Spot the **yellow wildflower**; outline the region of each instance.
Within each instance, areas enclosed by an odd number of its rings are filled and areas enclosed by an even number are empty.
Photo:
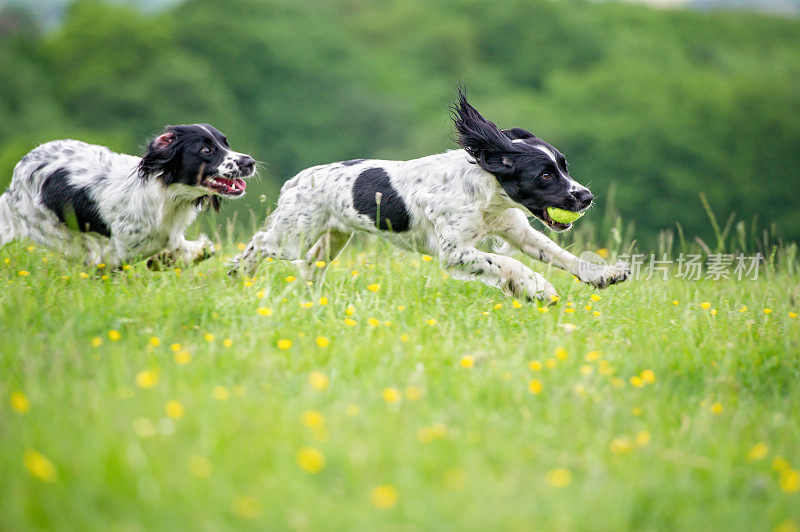
[[[285,282],[290,283],[295,281],[296,279],[296,277],[294,276],[288,276],[285,278]]]
[[[320,260],[315,262],[315,266],[318,268],[323,268],[326,266],[326,262],[324,260]]]
[[[113,341],[119,341],[121,338],[121,334],[119,331],[115,330],[109,330],[108,335],[109,339]]]
[[[554,487],[565,487],[571,484],[572,479],[572,475],[569,469],[563,468],[556,468],[548,471],[545,477],[547,483]]]
[[[228,400],[230,395],[228,389],[224,386],[218,385],[213,387],[212,391],[212,395],[216,400],[223,401]]]
[[[522,302],[521,304],[518,300],[514,300],[513,299],[512,304],[513,307],[518,309],[523,307]]]
[[[530,361],[528,365],[529,369],[533,371],[541,371],[542,367],[542,363],[539,361],[533,360],[535,361]]]
[[[368,318],[367,322],[370,326],[375,327],[379,326],[380,325],[380,321],[377,319],[373,317],[369,318]]]
[[[356,310],[354,306],[352,305],[348,305],[345,310],[345,314],[348,316],[353,316]]]
[[[159,347],[161,342],[160,339],[154,336],[149,339],[149,344],[154,347]]]
[[[609,450],[616,454],[623,454],[631,451],[633,447],[630,441],[627,437],[620,437],[612,440],[609,445]]]
[[[567,360],[568,356],[568,352],[562,347],[560,347],[555,350],[555,357],[559,360]]]
[[[136,383],[139,387],[144,389],[151,388],[157,385],[159,380],[159,376],[156,372],[149,370],[143,370],[138,373],[136,377]]]
[[[404,394],[406,399],[413,401],[420,400],[422,393],[418,387],[412,385],[407,387],[406,388]]]
[[[636,444],[641,447],[645,446],[649,443],[651,439],[651,434],[645,430],[640,432],[636,435],[635,440]]]
[[[279,339],[277,343],[277,347],[282,350],[287,350],[292,347],[292,341],[289,339]]]
[[[229,348],[233,346],[233,340],[230,338],[225,338],[222,343],[223,346],[227,348]]]
[[[273,315],[273,310],[267,307],[257,307],[256,312],[260,315],[266,317],[268,317]]]
[[[782,471],[780,475],[779,483],[781,490],[788,493],[795,492],[800,490],[800,471],[789,468]]]
[[[385,401],[389,403],[393,403],[397,402],[401,399],[401,395],[399,391],[395,388],[387,387],[382,392],[382,397]]]
[[[592,350],[587,353],[585,360],[590,362],[598,360],[601,356],[601,352],[597,350]]]
[[[596,302],[601,300],[602,299],[601,296],[600,296],[596,294],[592,294],[590,297],[591,300]]]
[[[704,309],[707,310],[711,307],[711,303],[706,301],[707,302],[702,302],[700,306]]]
[[[13,410],[19,414],[23,414],[27,413],[30,409],[30,405],[29,401],[27,397],[24,393],[18,391],[14,392],[10,395],[10,403]]]
[[[432,318],[426,321],[427,325],[431,326],[435,326],[437,324],[437,320]]]
[[[644,381],[641,377],[637,376],[633,376],[630,378],[630,382],[633,386],[637,387],[641,387],[645,385]]]
[[[428,255],[422,255],[422,260],[426,262],[428,262],[432,261],[432,257]]]
[[[23,453],[23,464],[30,473],[41,481],[51,483],[56,481],[58,476],[55,467],[50,460],[38,452],[32,449],[25,449]]]
[[[374,283],[367,286],[367,289],[373,292],[377,292],[380,288],[380,284]]]
[[[768,308],[764,308],[763,310],[764,314],[770,314],[772,311],[772,309]]]
[[[94,347],[99,347],[103,343],[102,339],[98,336],[95,336],[91,341],[91,345]]]
[[[305,425],[311,428],[319,428],[324,426],[325,420],[323,414],[316,410],[306,410],[302,415],[302,420]]]
[[[642,379],[645,383],[651,384],[655,382],[656,378],[654,373],[651,369],[647,369],[643,371],[642,371],[640,375]]]
[[[321,392],[325,391],[329,387],[330,381],[329,377],[323,373],[318,371],[314,371],[309,374],[308,380],[310,384],[316,391]]]
[[[711,405],[710,410],[712,414],[717,415],[721,414],[723,410],[723,406],[720,402],[716,402]]]
[[[165,408],[165,412],[167,416],[174,419],[178,419],[184,416],[185,410],[183,406],[179,401],[175,400],[171,400],[166,403]]]
[[[324,455],[316,449],[308,447],[304,447],[298,451],[296,458],[298,465],[304,470],[312,474],[320,472],[325,467],[326,461]]]
[[[467,355],[462,357],[460,361],[460,365],[465,368],[472,368],[474,365],[474,357],[470,356],[471,355]]]
[[[321,296],[319,300],[319,305],[324,306],[328,304],[328,298],[324,296]]]
[[[528,388],[530,393],[537,394],[541,393],[543,386],[540,380],[534,379],[533,379],[529,381]]]
[[[177,363],[183,365],[188,364],[191,360],[191,355],[188,351],[184,350],[180,350],[175,353],[174,358]]]
[[[370,497],[373,506],[380,509],[386,509],[395,505],[399,497],[397,489],[393,486],[388,484],[378,486],[372,489]]]
[[[327,348],[330,344],[330,340],[327,338],[323,336],[318,336],[316,339],[316,343],[318,347],[323,348]]]
[[[357,324],[356,320],[354,320],[350,318],[345,318],[344,323],[348,326],[354,326]]]
[[[747,460],[751,462],[763,459],[767,456],[769,450],[767,444],[763,442],[759,442],[750,449],[747,456]]]
[[[232,501],[231,506],[232,511],[237,515],[244,518],[253,519],[259,517],[263,512],[263,506],[259,500],[251,496],[246,495],[242,495],[237,497]]]

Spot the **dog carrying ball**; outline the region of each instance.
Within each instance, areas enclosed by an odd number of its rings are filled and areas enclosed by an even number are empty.
[[[583,212],[577,212],[569,211],[553,207],[548,207],[547,210],[548,215],[553,221],[566,224],[571,223],[583,216]]]

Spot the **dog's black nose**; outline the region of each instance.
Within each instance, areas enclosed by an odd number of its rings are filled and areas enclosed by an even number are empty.
[[[237,164],[240,170],[247,173],[252,172],[255,166],[255,160],[251,157],[247,156],[243,156],[237,160]]]
[[[573,196],[578,204],[580,210],[584,209],[590,205],[594,198],[593,194],[587,189],[583,188],[575,192],[573,192]]]

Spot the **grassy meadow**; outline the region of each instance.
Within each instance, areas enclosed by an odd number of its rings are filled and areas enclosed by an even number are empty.
[[[796,530],[800,522],[800,320],[800,273],[790,268],[764,270],[757,281],[634,280],[601,292],[575,282],[569,274],[537,265],[561,294],[561,302],[545,310],[515,301],[479,283],[452,280],[429,258],[368,241],[350,248],[332,265],[322,290],[304,287],[288,263],[266,262],[255,279],[228,279],[223,258],[237,253],[234,239],[220,256],[187,270],[152,273],[141,264],[104,277],[23,242],[0,250],[0,530],[49,528],[131,530],[158,529],[448,529],[601,530],[656,529]]]

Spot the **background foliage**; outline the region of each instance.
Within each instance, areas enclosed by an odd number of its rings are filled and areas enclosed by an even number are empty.
[[[135,152],[166,123],[211,122],[229,135],[234,147],[267,162],[263,180],[252,188],[248,199],[227,208],[265,210],[260,195],[272,200],[278,184],[305,166],[355,157],[414,158],[452,147],[447,108],[458,79],[464,82],[476,107],[503,127],[524,126],[556,145],[568,156],[574,176],[590,186],[605,208],[613,201],[623,218],[636,221],[636,237],[647,239],[678,221],[688,235],[712,235],[697,194],[704,191],[713,209],[723,220],[731,213],[772,224],[788,239],[800,239],[800,112],[800,22],[752,14],[659,11],[632,5],[534,0],[481,1],[333,0],[303,3],[286,0],[190,0],[154,14],[94,0],[74,2],[60,26],[44,32],[24,11],[0,11],[0,186],[6,186],[15,162],[36,144],[55,138],[72,137],[105,144],[122,151]]]

